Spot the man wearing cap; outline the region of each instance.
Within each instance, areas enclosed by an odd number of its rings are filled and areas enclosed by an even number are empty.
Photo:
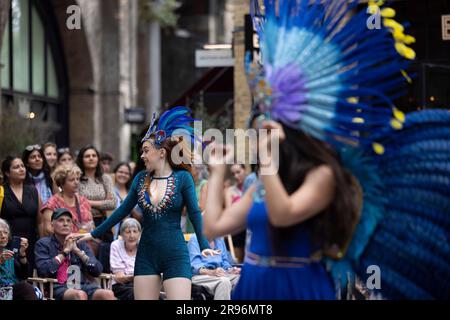
[[[115,299],[113,291],[101,289],[97,283],[89,283],[86,278],[86,273],[91,276],[95,277],[99,276],[102,271],[102,265],[95,257],[87,244],[83,242],[77,244],[76,239],[72,234],[72,216],[70,211],[65,208],[59,208],[54,211],[51,217],[51,223],[54,231],[53,235],[42,238],[35,244],[36,266],[39,277],[55,278],[59,281],[54,286],[54,295],[56,300],[111,300]],[[75,271],[72,276],[68,274],[68,268]],[[78,276],[76,270],[80,271]]]

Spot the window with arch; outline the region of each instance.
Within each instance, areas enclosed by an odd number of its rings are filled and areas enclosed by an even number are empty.
[[[4,32],[0,60],[2,66],[1,71],[2,105],[7,108],[14,108],[21,115],[31,120],[37,120],[46,124],[46,129],[52,130],[54,136],[61,128],[62,123],[64,127],[64,90],[62,85],[64,77],[64,63],[60,59],[62,55],[58,45],[58,38],[49,18],[45,0],[6,0],[11,2],[8,22]],[[53,135],[49,135],[49,139],[55,140]]]

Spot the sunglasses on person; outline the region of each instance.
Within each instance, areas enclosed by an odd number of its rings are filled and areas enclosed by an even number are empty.
[[[59,151],[57,152],[61,154],[66,153],[70,153],[70,149],[68,148],[60,148],[56,151]]]
[[[25,150],[30,151],[36,150],[40,150],[41,148],[41,146],[37,144],[35,145],[30,145],[25,148]]]

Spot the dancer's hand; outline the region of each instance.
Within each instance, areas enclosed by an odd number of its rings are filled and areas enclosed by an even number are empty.
[[[220,173],[225,173],[226,169],[226,165],[233,163],[234,157],[234,151],[232,146],[214,143],[209,144],[207,148],[208,148],[207,152],[209,151],[208,155],[208,159],[207,163],[212,174],[213,173],[217,172]]]
[[[221,254],[221,250],[220,249],[216,250],[210,249],[204,249],[202,252],[202,256],[205,257],[210,256],[217,255]]]
[[[273,175],[278,172],[279,164],[279,146],[281,142],[285,139],[285,134],[283,129],[280,123],[271,120],[267,120],[262,122],[262,129],[266,129],[267,132],[259,131],[258,140],[258,157],[260,168],[260,175]]]
[[[80,242],[93,240],[93,235],[92,237],[91,233],[85,233],[81,234],[79,233],[75,233],[70,235],[77,241],[75,242]]]
[[[260,129],[266,129],[268,134],[259,134],[258,141],[258,146],[260,151],[264,148],[272,151],[271,148],[275,143],[276,140],[278,140],[278,144],[284,141],[286,137],[285,133],[281,124],[278,122],[271,120],[264,120]]]

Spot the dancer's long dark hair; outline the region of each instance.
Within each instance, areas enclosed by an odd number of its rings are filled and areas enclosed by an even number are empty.
[[[288,194],[294,193],[303,183],[308,172],[317,166],[326,165],[332,169],[335,181],[334,199],[324,211],[303,223],[310,232],[310,237],[314,246],[329,254],[331,248],[343,249],[346,245],[354,227],[354,223],[358,213],[355,203],[355,194],[352,188],[352,179],[350,174],[342,167],[334,150],[323,142],[309,136],[300,131],[291,129],[283,125],[287,139],[280,144],[280,157],[279,176]],[[280,244],[283,240],[288,240],[297,229],[298,225],[281,229],[270,225],[270,233],[276,254],[283,254]]]

